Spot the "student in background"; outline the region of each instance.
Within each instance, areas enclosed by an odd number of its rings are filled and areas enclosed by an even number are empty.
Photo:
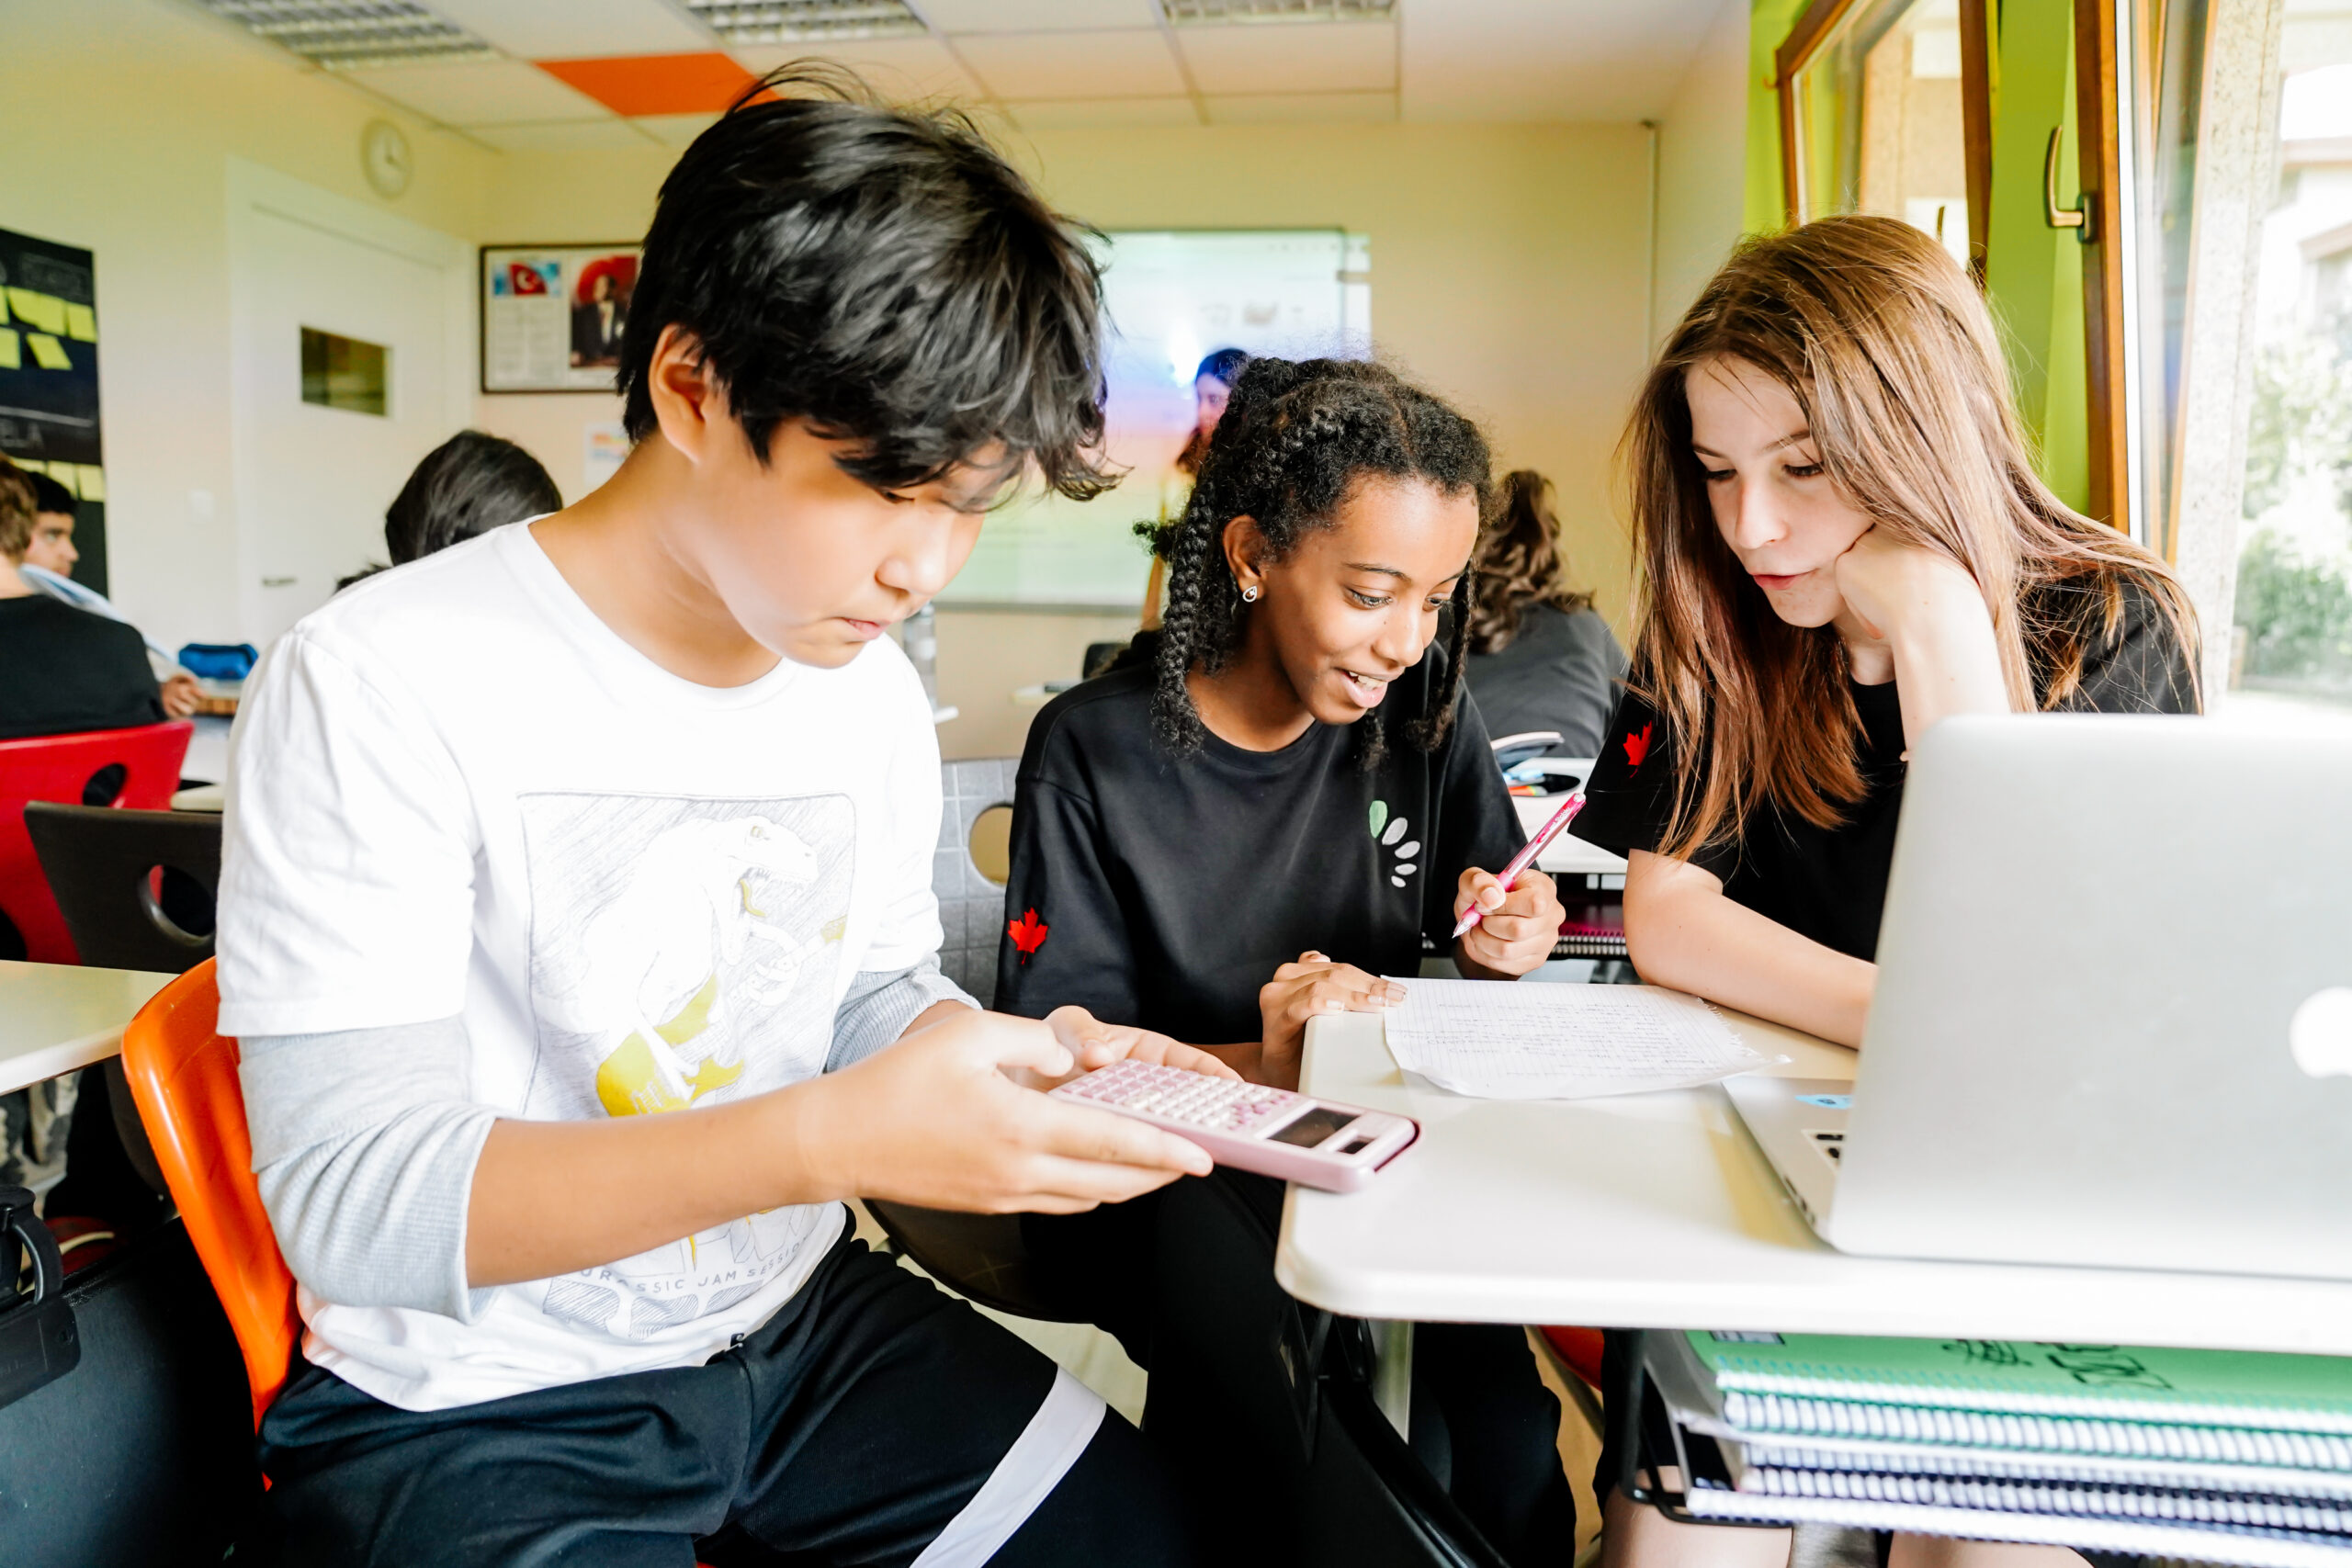
[[[1194,377],[1195,422],[1175,460],[1172,473],[1163,485],[1160,512],[1153,529],[1163,528],[1182,515],[1209,444],[1228,404],[1231,389],[1250,355],[1238,347],[1225,347],[1212,352],[1201,361]],[[1141,624],[1144,630],[1155,630],[1162,624],[1166,561],[1155,551],[1148,581]]]
[[[106,596],[71,577],[80,557],[73,540],[76,523],[76,500],[64,486],[47,474],[20,471],[32,487],[36,513],[32,539],[17,570],[27,586],[85,611],[120,622],[126,619]],[[196,680],[162,645],[142,636],[152,671],[160,684],[160,697],[166,717],[183,718],[196,712],[201,692]]]
[[[1160,538],[1170,573],[1167,620],[1108,672],[1049,702],[1033,727],[1017,778],[1007,908],[1022,912],[1001,945],[997,1005],[1035,1018],[1074,1003],[1102,1018],[1200,1041],[1250,1079],[1295,1088],[1306,1021],[1319,1012],[1383,1008],[1397,994],[1381,976],[1419,974],[1425,935],[1471,977],[1513,980],[1548,959],[1563,914],[1548,877],[1529,872],[1508,895],[1492,875],[1525,840],[1461,675],[1467,575],[1489,476],[1486,440],[1461,413],[1374,364],[1259,358],[1241,372],[1185,512]],[[1456,1501],[1514,1563],[1566,1562],[1573,1553],[1573,1503],[1555,1452],[1558,1416],[1520,1329],[1438,1325],[1416,1340],[1416,1428],[1448,1432]],[[1093,1276],[1102,1323],[1148,1359],[1157,1333],[1141,1268],[1108,1260],[1147,1257],[1153,1206],[1146,1201],[1031,1229],[1046,1268]],[[1466,937],[1452,937],[1455,918],[1474,902],[1488,914]],[[1281,1184],[1219,1172],[1278,1205]],[[1434,646],[1446,606],[1456,615],[1452,652]],[[1170,1435],[1155,1424],[1155,1439],[1198,1448],[1216,1435]],[[1155,1387],[1184,1368],[1152,1364]]]
[[[1591,595],[1565,588],[1551,482],[1534,470],[1521,469],[1504,477],[1495,519],[1482,537],[1474,575],[1467,680],[1493,736],[1547,730],[1563,737],[1555,754],[1583,759],[1597,756],[1626,660],[1608,625],[1592,607]]]
[[[119,620],[91,613],[34,589],[20,568],[33,541],[36,519],[33,477],[0,457],[0,740],[138,727],[161,721],[166,716],[144,645],[137,630]]]
[[[1193,1563],[1182,1507],[1133,1429],[1035,1351],[853,1236],[843,1200],[862,1194],[961,1210],[1076,1209],[1136,1195],[1209,1162],[1183,1139],[1036,1092],[1060,1075],[1132,1056],[1225,1074],[1201,1052],[1064,1011],[1044,1023],[981,1012],[937,970],[941,927],[929,880],[942,809],[936,735],[920,682],[888,633],[961,568],[994,501],[1024,472],[1073,499],[1103,487],[1100,278],[1080,238],[960,116],[881,108],[831,73],[788,67],[759,83],[685,151],[661,186],[617,375],[632,450],[612,479],[572,508],[479,536],[329,601],[276,642],[246,689],[236,735],[220,903],[220,1027],[236,1032],[258,1190],[302,1293],[303,1348],[259,1432],[269,1511],[301,1564],[992,1562],[1002,1568]]]
[[[1624,899],[1630,954],[1645,978],[1852,1045],[1860,1043],[1875,979],[1874,955],[1909,748],[1946,716],[2054,711],[2195,712],[2195,626],[2186,595],[2155,556],[2063,504],[2038,478],[2018,420],[1995,325],[1972,281],[1931,237],[1894,219],[1843,215],[1746,244],[1686,315],[1648,378],[1625,436],[1642,595],[1631,675],[1575,833],[1630,858]],[[1787,1532],[1683,1526],[1612,1495],[1604,1533],[1611,1563],[1782,1563]],[[1894,1562],[2074,1561],[2063,1549],[1992,1547],[1897,1538]]]
[[[561,510],[563,501],[554,482],[536,458],[518,444],[479,431],[466,429],[438,446],[419,463],[386,513],[385,536],[391,566],[403,565],[501,525]],[[388,568],[373,564],[337,582],[338,591]]]

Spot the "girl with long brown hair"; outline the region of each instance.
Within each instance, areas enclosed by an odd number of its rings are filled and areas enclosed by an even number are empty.
[[[1632,959],[1645,977],[1848,1044],[1859,1044],[1875,982],[1874,953],[1909,748],[1943,716],[2051,710],[2193,712],[2196,633],[2187,599],[2160,559],[2063,504],[2033,472],[1992,319],[1967,276],[1928,235],[1893,219],[1843,215],[1746,243],[1710,284],[1666,345],[1641,394],[1623,446],[1641,578],[1632,671],[1576,832],[1629,857],[1624,914]],[[1611,1506],[1611,1561],[1786,1561],[1783,1532],[1716,1529],[1698,1537],[1619,1498]],[[1951,1547],[1898,1540],[1897,1564]]]

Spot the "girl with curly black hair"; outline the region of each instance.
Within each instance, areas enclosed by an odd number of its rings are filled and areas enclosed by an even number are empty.
[[[1117,669],[1056,699],[1034,725],[1017,782],[1010,904],[1025,918],[1001,951],[999,1005],[1023,1012],[1074,1002],[1208,1046],[1250,1077],[1294,1086],[1305,1021],[1318,1011],[1385,1006],[1394,989],[1377,976],[1417,973],[1427,940],[1471,976],[1515,979],[1546,959],[1562,914],[1548,877],[1531,873],[1507,896],[1487,870],[1508,862],[1523,839],[1462,675],[1471,563],[1489,477],[1487,445],[1469,419],[1375,364],[1257,359],[1241,373],[1183,517],[1154,534],[1171,573],[1164,629],[1139,638]],[[1457,943],[1451,928],[1474,897],[1487,915]],[[1453,606],[1453,648],[1435,648],[1442,610]]]
[[[1170,576],[1164,630],[1140,637],[1117,666],[1050,703],[1033,728],[1016,785],[1008,908],[1015,915],[1001,948],[996,1006],[1036,1017],[1070,1003],[1201,1044],[1256,1081],[1295,1086],[1306,1021],[1320,1012],[1383,1008],[1432,950],[1476,977],[1514,980],[1547,959],[1563,916],[1548,877],[1531,873],[1508,896],[1492,875],[1524,840],[1462,675],[1469,573],[1490,476],[1487,442],[1464,416],[1375,364],[1257,358],[1240,373],[1182,520],[1151,533]],[[1566,1562],[1573,1553],[1574,1506],[1554,1447],[1559,1416],[1518,1328],[1432,1325],[1416,1339],[1415,1444],[1449,1454],[1454,1500],[1510,1562]],[[1152,1367],[1149,1427],[1164,1450],[1220,1455],[1238,1439],[1208,1411],[1197,1429],[1170,1404],[1215,1377],[1183,1359],[1155,1314],[1156,1203],[1023,1224],[1040,1268],[1087,1292],[1087,1311]],[[1220,1173],[1272,1212],[1280,1184]],[[1452,925],[1474,899],[1487,914],[1457,943]],[[1435,646],[1450,604],[1453,648]]]

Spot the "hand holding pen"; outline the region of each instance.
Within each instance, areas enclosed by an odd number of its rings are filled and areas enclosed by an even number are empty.
[[[1461,950],[1458,955],[1492,973],[1514,976],[1526,973],[1548,958],[1565,914],[1551,890],[1550,878],[1529,871],[1539,855],[1574,818],[1585,798],[1579,794],[1571,796],[1501,871],[1491,877],[1474,869],[1464,874],[1457,908],[1460,915],[1453,934]],[[1462,940],[1476,930],[1479,936],[1466,942]]]

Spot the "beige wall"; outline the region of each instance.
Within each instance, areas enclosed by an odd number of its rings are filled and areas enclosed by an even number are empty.
[[[0,34],[11,41],[0,71],[0,143],[9,153],[0,185],[0,226],[96,252],[111,587],[124,611],[166,644],[219,636],[238,623],[237,503],[231,464],[231,367],[227,159],[240,156],[461,238],[474,234],[497,155],[391,110],[321,74],[289,68],[283,52],[187,6],[148,0],[0,0]],[[396,204],[381,201],[365,185],[358,156],[361,128],[379,117],[403,125],[417,158],[413,186]],[[212,495],[213,520],[199,522],[190,491]]]
[[[1648,190],[1645,135],[1638,126],[1449,126],[1405,125],[1195,128],[1039,132],[1012,142],[1059,205],[1102,228],[1338,226],[1371,236],[1373,333],[1379,350],[1485,423],[1502,467],[1537,467],[1556,479],[1571,569],[1614,619],[1624,606],[1625,548],[1609,502],[1608,457],[1643,361]]]
[[[942,609],[936,618],[939,702],[958,710],[958,717],[939,727],[943,756],[951,759],[1020,755],[1037,705],[1016,702],[1014,692],[1046,682],[1075,681],[1080,674],[1084,651],[1091,643],[1127,640],[1136,629],[1136,617],[1071,614],[1015,614]]]
[[[334,79],[289,66],[279,51],[187,7],[152,0],[0,0],[0,21],[40,48],[12,51],[0,99],[0,141],[44,154],[13,161],[0,193],[0,223],[97,252],[115,587],[126,609],[168,640],[204,635],[236,610],[235,494],[231,474],[226,161],[239,156],[475,243],[622,239],[642,232],[671,152],[497,153],[414,122]],[[1608,456],[1644,358],[1650,206],[1645,134],[1638,126],[1370,126],[1113,129],[1004,136],[1057,204],[1102,228],[1341,226],[1372,237],[1374,330],[1381,351],[1486,422],[1504,465],[1540,467],[1558,480],[1571,562],[1613,617],[1625,604],[1625,551],[1608,498]],[[1124,632],[1067,616],[967,616],[942,626],[944,678],[974,716],[944,738],[963,755],[1017,749],[1016,719],[996,694],[1072,671],[1083,643]],[[581,491],[582,426],[616,416],[610,397],[479,397],[476,423],[529,446],[571,498]],[[378,116],[404,123],[420,164],[413,188],[395,203],[378,200],[360,179],[357,136]],[[190,491],[217,498],[212,523],[191,521]]]
[[[1486,423],[1502,465],[1541,468],[1557,480],[1572,568],[1614,619],[1625,605],[1626,554],[1606,485],[1609,454],[1644,361],[1649,199],[1646,134],[1637,126],[1379,126],[1182,128],[998,134],[1058,206],[1103,229],[1338,226],[1371,236],[1374,332],[1380,350]],[[941,701],[962,710],[940,733],[947,756],[1017,754],[1034,710],[1013,705],[1016,688],[1076,675],[1085,644],[1128,636],[1134,621],[1116,617],[944,611],[939,623]],[[487,198],[496,241],[599,241],[641,232],[672,155],[653,149],[622,155],[508,154]],[[570,396],[480,398],[478,422],[537,452],[570,497],[579,487],[583,425],[616,416],[612,399]],[[1736,149],[1727,181],[1736,227]]]
[[[1749,21],[1749,0],[1725,0],[1661,119],[1659,130],[1657,252],[1652,342],[1661,343],[1740,237],[1743,212]]]

